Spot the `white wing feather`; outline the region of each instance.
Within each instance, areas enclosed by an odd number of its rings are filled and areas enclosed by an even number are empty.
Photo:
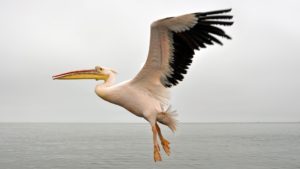
[[[140,71],[132,81],[132,83],[148,90],[160,97],[169,98],[168,88],[164,87],[161,81],[161,77],[167,75],[171,73],[169,63],[172,58],[173,46],[172,38],[170,36],[170,31],[174,31],[178,32],[186,30],[196,24],[197,18],[192,14],[187,14],[189,15],[184,15],[177,17],[163,19],[156,21],[151,24],[151,29],[150,46],[149,50],[148,57],[143,67]]]

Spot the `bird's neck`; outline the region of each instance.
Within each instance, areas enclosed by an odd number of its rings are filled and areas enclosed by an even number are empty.
[[[104,98],[107,93],[109,92],[108,89],[111,86],[115,83],[116,75],[114,73],[110,73],[112,74],[109,74],[108,78],[104,81],[105,82],[96,86],[96,94],[102,98]]]
[[[104,82],[104,83],[100,85],[104,87],[108,87],[112,86],[115,82],[116,77],[115,73],[110,73],[108,77]]]

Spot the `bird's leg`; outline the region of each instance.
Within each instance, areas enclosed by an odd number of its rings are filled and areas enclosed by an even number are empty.
[[[157,141],[157,129],[155,125],[152,125],[153,138],[154,148],[154,159],[155,163],[157,161],[162,161],[160,153],[160,150],[159,145]]]
[[[170,142],[164,138],[161,132],[159,125],[156,123],[156,126],[159,137],[161,141],[161,143],[163,147],[164,150],[169,157],[170,154],[170,145],[169,147]]]

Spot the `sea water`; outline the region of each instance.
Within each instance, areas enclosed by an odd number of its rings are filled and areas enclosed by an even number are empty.
[[[191,168],[206,169],[300,169],[300,123],[203,123],[193,124],[183,123],[178,126],[178,130],[173,134],[167,127],[162,127],[162,131],[164,135],[171,143],[171,154],[168,158],[161,147],[162,162],[154,163],[153,158],[153,148],[151,127],[147,124],[125,124],[111,123],[113,124],[65,123],[0,123],[0,169],[100,169],[104,168],[137,169],[153,169],[157,168],[174,169],[187,169]]]

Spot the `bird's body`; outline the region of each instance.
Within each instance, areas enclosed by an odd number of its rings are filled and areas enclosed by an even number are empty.
[[[222,44],[215,36],[220,36],[224,38],[231,39],[222,29],[214,25],[230,26],[234,23],[229,21],[223,21],[232,19],[232,15],[225,15],[222,13],[229,13],[231,9],[222,10],[199,13],[194,13],[175,17],[171,17],[159,20],[151,24],[151,31],[150,46],[147,60],[139,73],[132,79],[118,84],[114,84],[116,76],[116,72],[111,69],[97,66],[95,69],[90,70],[74,71],[54,76],[53,79],[89,79],[104,80],[104,84],[98,84],[95,89],[96,94],[104,100],[123,107],[135,115],[146,119],[150,124],[153,132],[154,154],[154,161],[160,161],[161,159],[157,137],[158,134],[165,152],[169,155],[170,151],[169,143],[162,135],[157,122],[168,126],[174,132],[176,127],[175,113],[169,108],[169,88],[178,84],[184,77],[191,62],[194,55],[194,50],[204,48],[215,43]]]
[[[117,105],[121,106],[129,111],[135,115],[140,117],[144,117],[148,115],[144,114],[147,112],[151,112],[152,114],[158,111],[159,109],[159,101],[153,97],[150,93],[140,88],[137,88],[131,85],[131,81],[127,81],[113,86],[108,87],[104,87],[101,85],[97,85],[95,91],[98,96],[107,101]]]
[[[96,94],[103,99],[111,103],[121,106],[138,117],[142,117],[148,120],[151,116],[156,117],[158,113],[163,112],[163,105],[166,104],[167,98],[165,98],[158,93],[156,94],[143,87],[136,86],[132,80],[129,80],[115,85],[105,82],[105,83],[97,85],[95,89]],[[116,75],[111,75],[112,77]]]

